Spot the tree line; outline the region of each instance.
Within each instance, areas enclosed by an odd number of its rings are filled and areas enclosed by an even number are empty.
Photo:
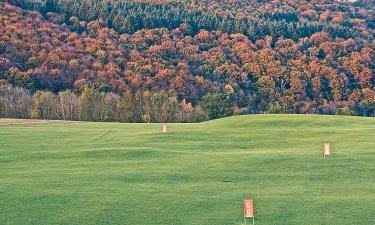
[[[0,118],[27,118],[51,120],[94,121],[107,122],[146,123],[151,122],[155,123],[168,122],[199,122],[233,115],[248,114],[251,109],[241,110],[232,104],[230,93],[214,94],[209,94],[203,98],[202,103],[195,106],[185,100],[180,102],[174,97],[163,92],[151,93],[138,91],[134,94],[127,92],[122,95],[116,94],[111,92],[107,93],[98,91],[93,88],[86,86],[80,95],[68,90],[60,92],[56,94],[48,91],[37,91],[33,94],[25,89],[4,84],[0,84]],[[344,115],[375,115],[375,101],[356,104],[342,104],[328,103],[316,109],[314,113]],[[266,113],[286,113],[286,109],[276,103]]]
[[[103,121],[132,122],[154,122],[158,123],[163,122],[200,122],[208,119],[208,115],[203,105],[198,105],[194,107],[189,103],[184,100],[180,102],[174,97],[163,92],[151,93],[138,91],[134,94],[126,91],[123,95],[112,93],[105,93],[86,86],[80,95],[69,90],[63,91],[56,94],[48,91],[37,91],[32,94],[27,90],[9,85],[0,85],[0,118],[30,118],[51,120],[98,121]]]

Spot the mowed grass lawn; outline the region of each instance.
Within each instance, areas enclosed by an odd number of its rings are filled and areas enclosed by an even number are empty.
[[[375,119],[358,117],[297,115],[249,115],[228,118],[197,124],[170,124],[166,135],[160,133],[160,124],[78,123],[57,123],[33,125],[0,126],[0,224],[135,224],[243,224],[242,200],[246,197],[254,198],[256,224],[353,224],[361,225],[375,224]],[[323,142],[331,143],[331,157],[324,160],[322,156]],[[109,131],[108,135],[94,141]]]

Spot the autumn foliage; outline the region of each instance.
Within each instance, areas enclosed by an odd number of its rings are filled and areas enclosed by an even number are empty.
[[[192,1],[173,2],[169,7],[187,7],[190,13],[196,10],[210,9],[220,19],[228,17],[227,21],[235,21],[231,30],[218,26],[200,26],[189,20],[175,18],[175,23],[169,25],[162,23],[149,27],[142,17],[136,20],[143,25],[129,30],[119,29],[116,24],[103,15],[90,18],[66,14],[62,5],[63,1],[56,1],[54,12],[48,12],[47,7],[40,8],[40,12],[21,9],[11,4],[0,3],[0,85],[10,84],[25,89],[32,97],[38,91],[49,91],[55,97],[69,89],[78,98],[89,87],[99,95],[123,98],[128,95],[135,99],[138,91],[142,98],[156,98],[157,93],[164,93],[168,104],[178,104],[178,121],[187,122],[236,114],[265,112],[278,113],[313,113],[334,114],[348,111],[352,114],[374,116],[375,102],[375,54],[374,29],[372,9],[360,1],[355,3],[323,2],[319,7],[311,2],[292,1],[256,2],[260,8],[256,18],[268,18],[262,32],[250,29],[251,7],[244,1],[212,1],[208,4]],[[142,105],[143,113],[126,121],[164,120],[158,115],[151,115],[152,110],[142,103],[132,103],[131,107]],[[279,32],[285,24],[294,24],[289,36]],[[168,3],[144,1],[133,4],[163,5]],[[112,114],[111,120],[125,121],[122,116]],[[273,32],[275,21],[279,21],[280,29]],[[234,6],[227,11],[220,2]],[[192,115],[197,110],[201,116],[196,120]],[[107,120],[100,117],[83,119],[89,120]],[[246,20],[245,26],[237,26],[242,20]],[[296,29],[304,20],[306,25]],[[262,20],[253,20],[251,24],[258,23]],[[311,28],[312,24],[317,24],[318,28]],[[78,110],[74,119],[79,119]],[[25,8],[31,6],[18,3]],[[119,110],[115,104],[113,111]],[[129,27],[135,23],[128,22]],[[276,11],[275,4],[280,6]],[[351,10],[349,14],[345,9]]]

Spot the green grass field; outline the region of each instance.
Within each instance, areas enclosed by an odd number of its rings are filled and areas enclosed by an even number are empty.
[[[0,224],[14,224],[18,225],[35,224],[178,224],[243,224],[242,200],[246,197],[254,198],[256,224],[356,224],[360,225],[375,224],[375,118],[299,115],[250,115],[227,118],[198,124],[170,124],[166,135],[161,134],[159,124],[79,123],[57,123],[33,125],[0,126]],[[324,160],[322,156],[323,142],[331,143],[331,157]],[[108,135],[94,141],[110,130]]]

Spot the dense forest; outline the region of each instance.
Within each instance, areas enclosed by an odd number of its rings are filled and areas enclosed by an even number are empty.
[[[375,2],[371,0],[347,1],[323,0],[288,0],[284,1],[252,0],[185,0],[177,1],[83,0],[0,0],[0,117],[136,122],[197,122],[236,114],[257,113],[309,113],[375,116]]]

